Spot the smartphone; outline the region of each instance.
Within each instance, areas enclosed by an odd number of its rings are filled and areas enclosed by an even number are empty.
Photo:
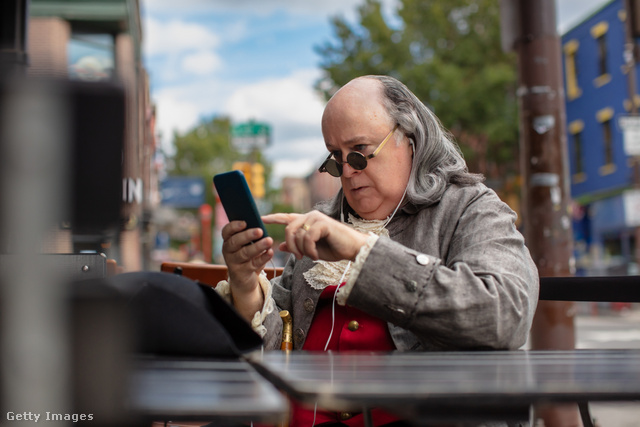
[[[263,237],[267,237],[268,235],[257,208],[243,173],[237,170],[219,174],[213,177],[214,184],[229,221],[241,220],[247,222],[247,229],[254,228],[261,228],[263,231]]]

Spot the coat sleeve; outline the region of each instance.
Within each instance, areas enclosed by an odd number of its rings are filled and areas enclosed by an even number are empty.
[[[441,235],[442,230],[435,231],[432,238],[439,240],[440,251],[421,252],[422,248],[413,249],[387,238],[379,238],[368,256],[346,303],[413,332],[426,349],[514,349],[523,345],[526,341],[536,307],[539,286],[537,270],[524,243],[524,239],[515,226],[516,214],[494,194],[490,193],[472,199],[458,212],[449,213],[458,217],[444,239]],[[431,233],[428,229],[416,232]]]

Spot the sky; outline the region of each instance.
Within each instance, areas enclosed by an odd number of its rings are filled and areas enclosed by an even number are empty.
[[[172,134],[186,132],[202,121],[217,116],[229,116],[234,124],[254,120],[271,125],[272,141],[264,153],[274,166],[273,185],[277,186],[283,176],[306,176],[327,157],[320,126],[324,101],[312,88],[321,75],[319,65],[321,58],[313,48],[327,42],[335,42],[329,18],[339,15],[353,21],[360,0],[140,0],[143,20],[143,54],[145,66],[150,76],[151,96],[156,106],[158,131],[163,151],[169,155],[173,152]],[[566,31],[609,0],[556,0],[557,17],[559,32]],[[396,0],[384,0],[386,16],[392,19]]]

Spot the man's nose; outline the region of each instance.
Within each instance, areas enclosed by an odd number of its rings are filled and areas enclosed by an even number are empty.
[[[347,178],[356,174],[361,171],[354,168],[348,163],[345,161],[342,165],[343,172],[342,170],[342,172],[343,176],[347,177]]]

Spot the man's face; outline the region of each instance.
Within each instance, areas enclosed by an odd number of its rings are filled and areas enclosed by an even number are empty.
[[[412,156],[412,151],[407,138],[396,132],[374,158],[368,160],[367,167],[363,170],[355,170],[346,161],[347,154],[355,150],[366,156],[372,154],[396,124],[391,121],[381,101],[381,84],[375,79],[358,79],[343,87],[330,101],[326,107],[322,122],[322,130],[327,148],[343,165],[341,180],[344,193],[350,206],[364,219],[384,219],[391,215],[403,196],[410,175]]]

